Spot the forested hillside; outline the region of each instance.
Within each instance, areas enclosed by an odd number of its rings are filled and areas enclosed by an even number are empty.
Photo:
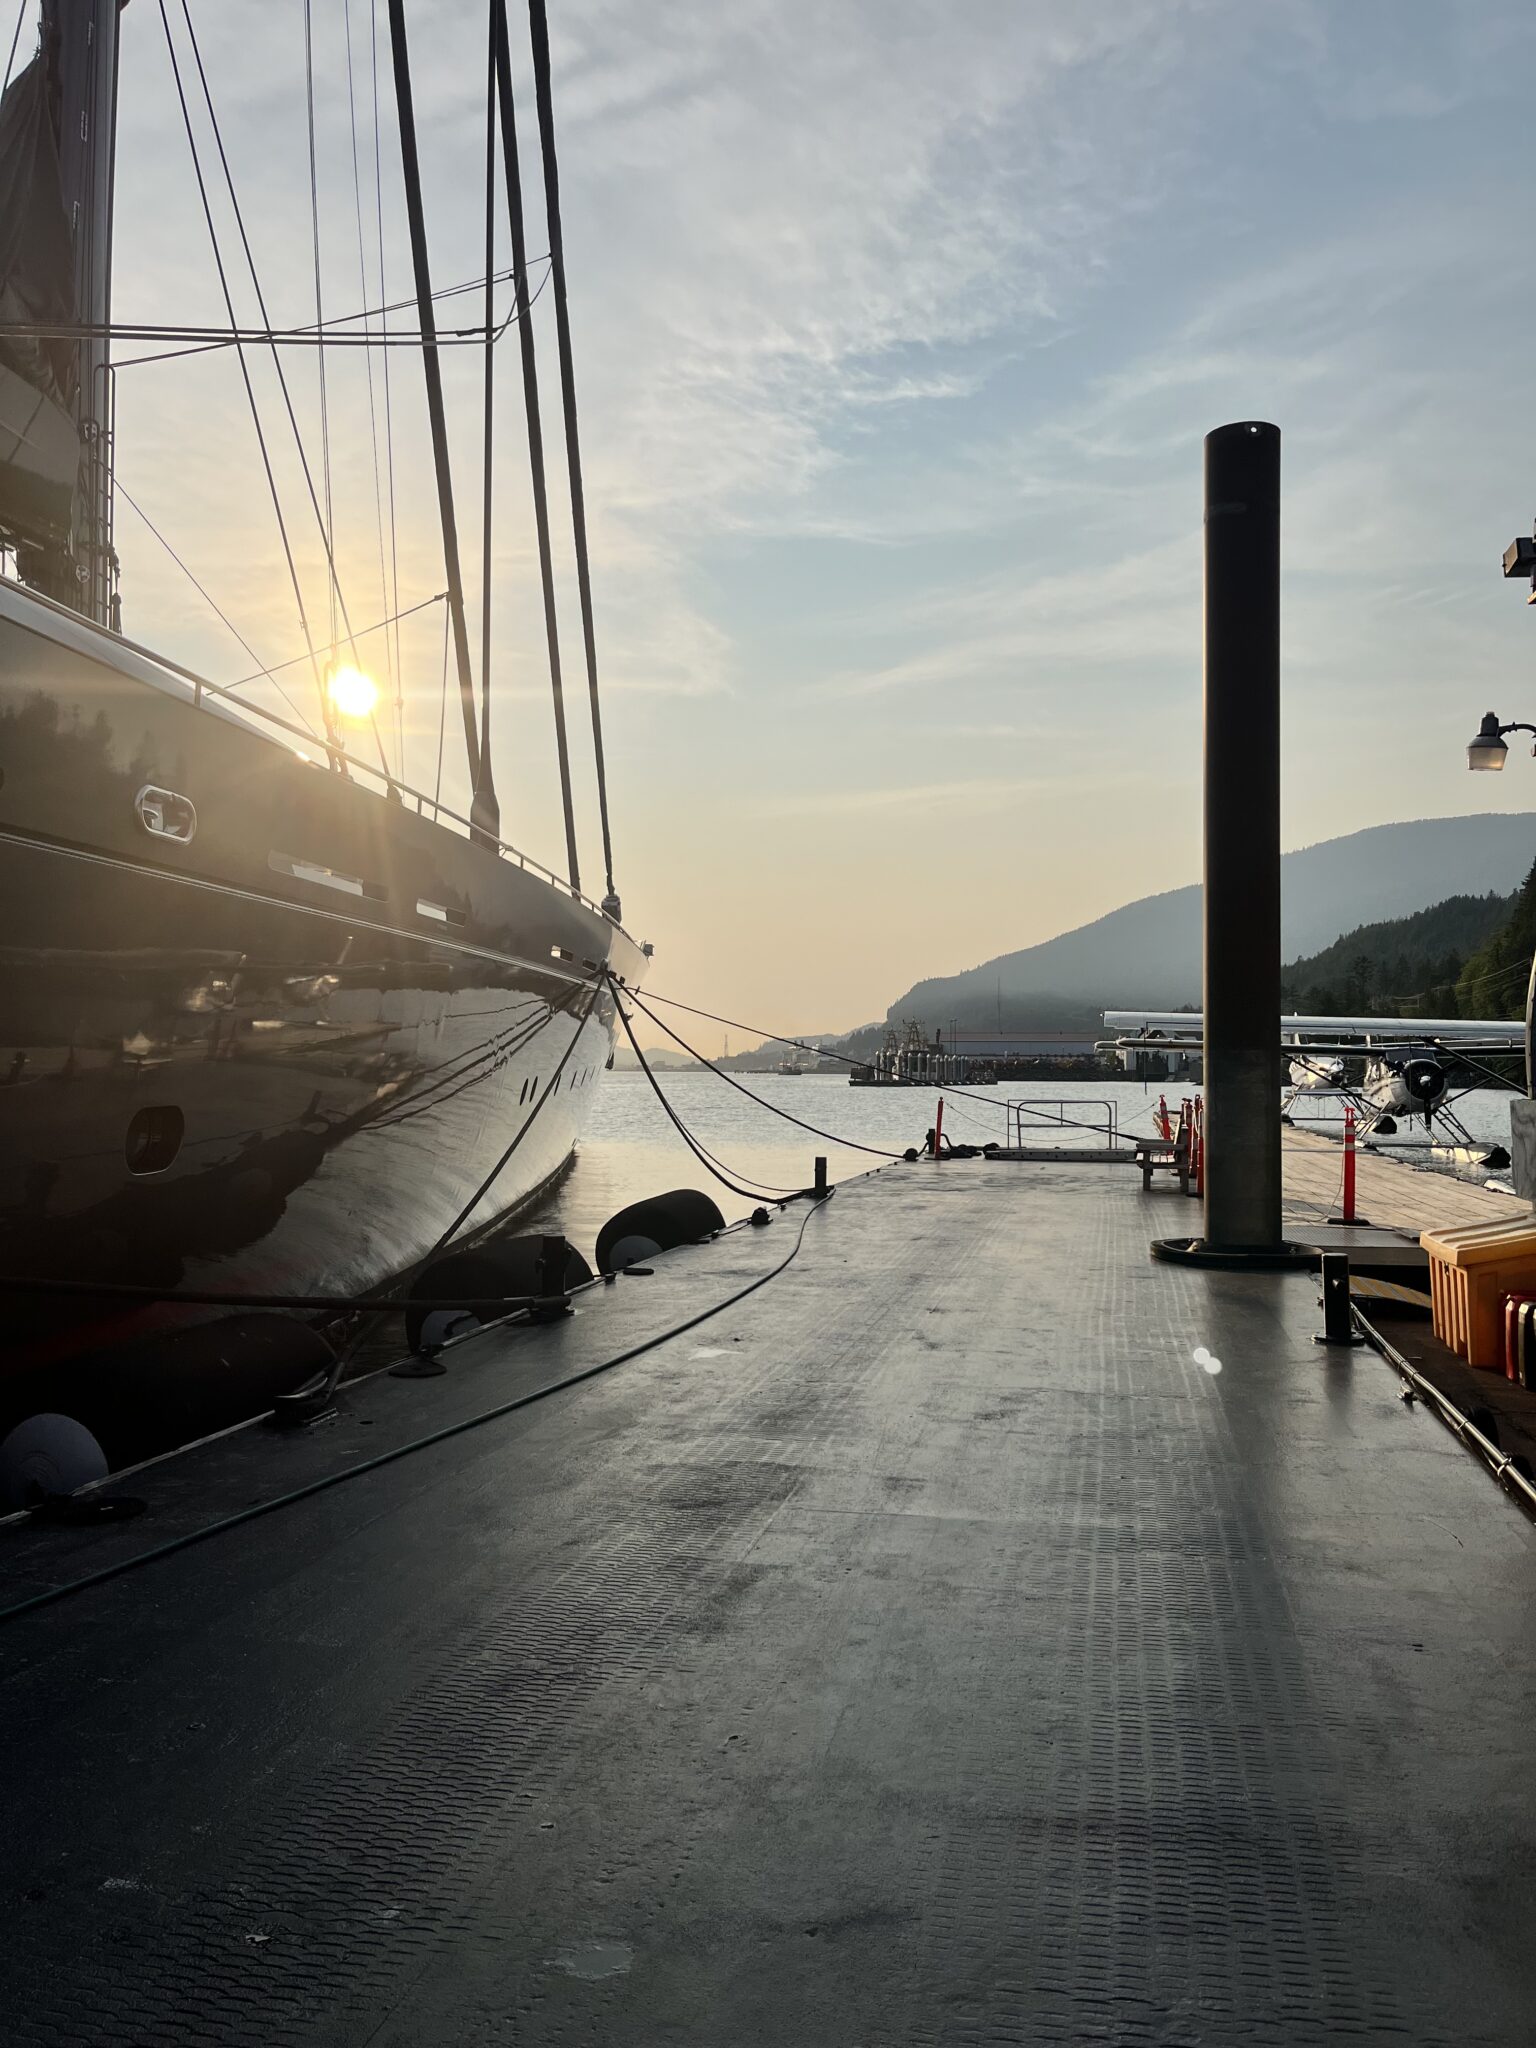
[[[1480,896],[1456,895],[1407,916],[1362,925],[1311,956],[1293,961],[1282,971],[1283,1008],[1300,1014],[1429,1016],[1500,1015],[1500,1011],[1464,1007],[1458,988],[1473,956],[1480,958],[1505,925],[1521,898],[1492,892]],[[1532,945],[1526,944],[1527,966]]]
[[[1532,958],[1536,950],[1536,865],[1532,867],[1498,927],[1467,961],[1458,981],[1457,994],[1460,1015],[1512,1020],[1523,1016]]]

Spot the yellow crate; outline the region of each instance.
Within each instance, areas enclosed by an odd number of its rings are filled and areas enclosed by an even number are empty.
[[[1463,1226],[1421,1234],[1420,1242],[1429,1259],[1433,1323],[1437,1337],[1475,1368],[1504,1370],[1503,1302],[1509,1294],[1536,1291],[1536,1219],[1528,1212],[1518,1219]]]

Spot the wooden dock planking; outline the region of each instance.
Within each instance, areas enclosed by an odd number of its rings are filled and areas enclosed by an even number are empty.
[[[1360,1149],[1356,1156],[1357,1187],[1356,1204],[1359,1215],[1375,1226],[1416,1236],[1423,1230],[1503,1220],[1514,1221],[1523,1208],[1516,1198]],[[1344,1156],[1342,1145],[1318,1134],[1287,1128],[1283,1135],[1284,1204],[1287,1216],[1322,1218],[1339,1214]]]

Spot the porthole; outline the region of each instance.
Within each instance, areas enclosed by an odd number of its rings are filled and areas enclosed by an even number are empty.
[[[125,1159],[129,1172],[138,1176],[157,1174],[167,1169],[178,1155],[184,1136],[184,1115],[177,1105],[160,1105],[141,1108],[131,1119],[125,1139]]]

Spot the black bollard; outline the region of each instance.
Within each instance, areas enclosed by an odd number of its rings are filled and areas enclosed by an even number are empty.
[[[826,1157],[816,1156],[814,1162],[814,1178],[813,1195],[815,1200],[820,1201],[825,1200],[829,1192]]]
[[[1205,1245],[1216,1251],[1278,1251],[1282,1245],[1280,987],[1279,429],[1264,422],[1239,422],[1216,429],[1205,440],[1204,938]]]
[[[1321,1257],[1321,1303],[1324,1314],[1324,1331],[1313,1339],[1317,1344],[1341,1347],[1356,1347],[1365,1341],[1355,1334],[1352,1319],[1348,1254],[1343,1252],[1322,1252]]]
[[[566,1285],[571,1249],[564,1235],[545,1235],[540,1237],[535,1276],[536,1299],[529,1312],[530,1320],[539,1323],[556,1321],[571,1313],[571,1300]]]

